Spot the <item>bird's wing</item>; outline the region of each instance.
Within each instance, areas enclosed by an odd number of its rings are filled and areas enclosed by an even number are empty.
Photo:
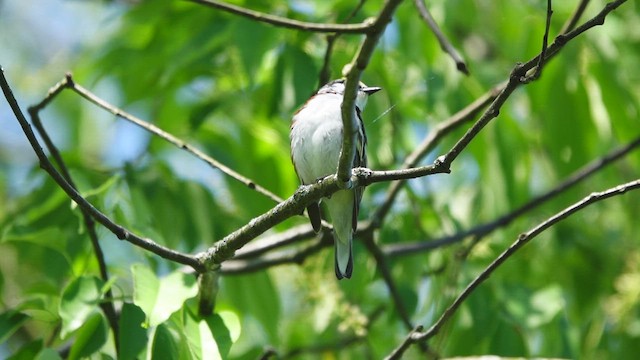
[[[367,158],[366,151],[367,139],[364,125],[361,114],[360,108],[356,106],[356,113],[359,124],[359,128],[357,136],[357,146],[354,161],[354,167],[367,167]],[[359,186],[355,188],[354,204],[352,218],[352,226],[354,233],[357,229],[357,223],[360,203],[363,195],[363,187]]]

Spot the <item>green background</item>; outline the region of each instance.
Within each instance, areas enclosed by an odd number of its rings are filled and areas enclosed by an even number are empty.
[[[334,277],[332,247],[325,247],[299,264],[287,264],[246,274],[222,276],[215,315],[200,320],[195,314],[196,279],[179,266],[119,240],[104,228],[97,229],[112,281],[102,281],[80,212],[41,169],[3,99],[0,108],[0,222],[0,356],[55,358],[61,348],[71,357],[115,358],[114,336],[98,306],[108,288],[120,315],[120,357],[199,358],[213,354],[236,359],[256,359],[269,348],[284,358],[380,358],[390,353],[408,334],[371,253],[356,239],[354,279],[338,282]],[[326,46],[326,35],[274,27],[187,2],[164,1],[114,2],[47,1],[32,8],[14,1],[0,2],[0,63],[24,110],[44,97],[47,91],[70,70],[77,82],[111,103],[179,137],[281,197],[290,197],[299,185],[289,158],[288,133],[292,114],[317,88]],[[631,0],[607,17],[606,22],[573,40],[545,67],[540,79],[514,92],[502,110],[452,165],[452,173],[411,180],[400,194],[375,237],[379,246],[437,239],[490,222],[557,186],[578,168],[639,137],[640,73],[640,3]],[[589,207],[546,231],[509,260],[469,297],[441,332],[428,342],[431,351],[444,357],[474,355],[582,358],[629,358],[640,352],[640,245],[639,195],[633,192]],[[98,108],[70,92],[63,93],[41,115],[83,196],[122,226],[171,248],[190,253],[201,251],[274,206],[274,202],[163,141]],[[435,126],[507,78],[516,62],[529,60],[540,52],[547,1],[439,1],[428,3],[434,18],[468,63],[471,76],[460,74],[418,15],[411,1],[403,2],[383,36],[361,80],[385,90],[372,97],[363,115],[369,140],[368,156],[371,169],[396,169]],[[522,233],[585,196],[640,177],[640,154],[634,152],[477,242],[472,237],[449,246],[386,259],[395,285],[414,325],[430,326],[463,288]],[[356,4],[352,1],[233,1],[250,9],[311,22],[343,22]],[[330,64],[332,78],[340,77],[343,66],[352,59],[363,36],[343,35],[336,42]],[[367,187],[360,212],[363,220],[374,213],[385,197],[388,182]],[[553,40],[574,10],[578,1],[555,1],[550,35]],[[420,164],[431,164],[465,133],[469,122],[448,135]],[[382,1],[368,1],[350,22],[359,22],[378,13]],[[272,228],[271,235],[308,222],[300,215]],[[592,17],[605,3],[593,0],[581,20]],[[308,238],[293,244],[291,251],[309,244]],[[405,357],[421,357],[415,345]]]

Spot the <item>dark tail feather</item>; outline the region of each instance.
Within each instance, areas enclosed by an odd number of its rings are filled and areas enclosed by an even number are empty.
[[[335,267],[335,273],[338,280],[345,278],[350,279],[352,275],[353,267],[353,255],[352,250],[351,241],[349,241],[349,256],[347,264],[344,273],[340,270],[338,259],[338,251],[337,247],[339,246],[337,238],[335,241],[334,257]]]
[[[321,216],[320,212],[319,203],[311,203],[307,208],[308,215],[310,219],[313,229],[317,234],[321,229]]]

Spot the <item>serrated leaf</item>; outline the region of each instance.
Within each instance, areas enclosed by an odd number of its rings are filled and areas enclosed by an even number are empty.
[[[147,317],[147,325],[153,327],[167,320],[171,314],[181,308],[184,302],[188,299],[197,295],[197,291],[196,280],[194,276],[179,272],[175,272],[162,279],[158,279],[154,273],[148,268],[142,265],[137,264],[132,267],[132,271],[134,280],[134,303],[140,307],[145,313]]]

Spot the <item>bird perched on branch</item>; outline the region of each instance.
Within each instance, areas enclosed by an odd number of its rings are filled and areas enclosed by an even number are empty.
[[[294,115],[290,132],[292,162],[302,184],[311,184],[329,175],[336,174],[343,141],[343,125],[341,109],[345,87],[345,80],[341,79],[329,82],[318,90]],[[323,200],[326,204],[334,228],[333,233],[335,244],[335,272],[338,279],[351,277],[353,268],[352,237],[357,225],[358,212],[363,189],[359,187],[355,189],[341,190]],[[367,140],[361,114],[366,103],[368,96],[380,90],[380,87],[368,87],[360,82],[357,93],[354,119],[358,123],[353,125],[357,133],[356,153],[351,167],[367,167],[366,149]],[[321,228],[321,219],[319,203],[313,203],[306,208],[314,231],[318,232]]]

